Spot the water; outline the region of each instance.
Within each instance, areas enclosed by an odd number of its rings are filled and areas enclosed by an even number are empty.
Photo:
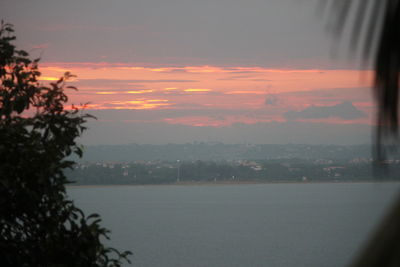
[[[189,186],[130,186],[69,188],[69,195],[87,212],[99,212],[103,218],[103,225],[112,231],[112,246],[133,251],[132,266],[155,267],[189,267],[193,266],[210,267],[234,267],[257,266],[280,267],[329,267],[346,266],[356,254],[393,199],[400,188],[400,184],[379,184],[360,183],[356,184],[284,184]]]

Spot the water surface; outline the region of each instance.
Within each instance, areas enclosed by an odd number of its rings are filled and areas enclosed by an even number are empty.
[[[317,184],[279,184],[175,186],[140,186],[76,187],[68,189],[70,196],[87,212],[99,212],[103,218],[103,225],[111,230],[112,246],[133,251],[132,266],[155,267],[226,267],[262,266],[275,267],[329,267],[346,266],[358,251],[391,202],[400,188],[400,184],[392,183],[379,184],[365,183],[343,183]]]

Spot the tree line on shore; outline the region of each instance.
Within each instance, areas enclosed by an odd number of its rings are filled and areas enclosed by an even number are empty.
[[[293,159],[288,161],[275,160],[253,161],[203,161],[199,160],[195,161],[171,162],[166,161],[119,163],[87,163],[77,165],[74,169],[67,172],[67,177],[77,185],[116,184],[168,184],[180,182],[274,182],[284,181],[286,182],[329,181],[370,181],[377,178],[374,176],[373,167],[368,161],[352,162],[335,162],[330,160],[319,162]],[[390,165],[390,171],[385,174],[386,180],[399,180],[400,166],[400,162],[392,162]]]

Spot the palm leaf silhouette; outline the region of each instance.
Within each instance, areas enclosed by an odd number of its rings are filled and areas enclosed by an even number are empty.
[[[374,94],[378,109],[376,118],[377,122],[375,159],[379,163],[384,162],[386,154],[382,145],[385,141],[398,136],[399,114],[399,82],[400,60],[400,0],[320,0],[319,11],[328,11],[328,24],[336,37],[341,37],[345,29],[350,31],[350,40],[352,51],[360,54],[364,64],[371,64],[375,74],[374,85]],[[352,267],[389,267],[400,266],[400,195],[387,215],[382,221],[360,255],[354,260]]]
[[[399,82],[400,60],[400,0],[324,0],[320,1],[319,11],[325,10],[329,11],[328,24],[333,32],[337,37],[341,37],[345,29],[350,30],[351,35],[350,40],[350,44],[352,51],[358,53],[361,57],[364,64],[371,64],[375,74],[374,83],[374,95],[378,108],[376,119],[377,128],[376,135],[376,143],[375,158],[377,162],[382,162],[386,159],[382,143],[386,140],[397,137],[398,133],[399,117]]]

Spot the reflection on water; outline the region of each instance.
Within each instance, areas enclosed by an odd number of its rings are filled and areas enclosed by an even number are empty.
[[[87,212],[99,212],[103,218],[103,225],[112,230],[112,238],[111,245],[123,249],[133,250],[132,266],[171,267],[203,266],[208,267],[240,266],[297,267],[330,267],[345,266],[355,254],[386,209],[400,187],[399,183],[374,184],[370,183],[349,184],[280,184],[201,186],[130,186],[69,188],[69,195]]]

